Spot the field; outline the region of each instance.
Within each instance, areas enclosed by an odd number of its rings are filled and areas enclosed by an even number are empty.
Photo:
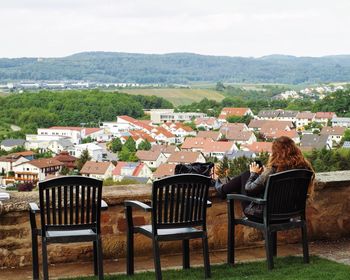
[[[193,102],[197,102],[205,98],[211,99],[213,100],[220,101],[225,98],[223,95],[216,91],[208,89],[198,89],[176,88],[161,88],[157,89],[124,89],[119,91],[125,92],[129,94],[136,95],[148,95],[146,96],[154,95],[158,97],[162,97],[167,100],[174,104],[174,106],[185,105],[191,104]]]

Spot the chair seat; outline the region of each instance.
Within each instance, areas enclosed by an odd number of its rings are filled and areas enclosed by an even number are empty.
[[[181,227],[183,228],[179,228],[159,229],[157,231],[157,236],[158,236],[160,240],[167,240],[169,236],[169,240],[173,240],[191,238],[199,238],[203,236],[203,230],[191,227]],[[137,227],[137,231],[151,237],[153,234],[153,230],[152,225],[145,225],[143,226]]]
[[[48,241],[57,243],[78,242],[96,241],[98,237],[98,233],[97,235],[93,230],[89,229],[85,229],[83,230],[72,230],[52,231],[47,231],[46,233],[46,237]]]

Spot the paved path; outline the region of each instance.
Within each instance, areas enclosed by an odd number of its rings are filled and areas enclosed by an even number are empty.
[[[331,260],[350,265],[350,239],[344,239],[340,240],[327,242],[309,242],[310,254],[320,256]],[[50,265],[49,269],[50,279],[69,277],[85,276],[92,275],[92,263],[73,263],[67,264]],[[265,259],[265,252],[262,242],[261,246],[257,248],[237,249],[237,261],[240,262],[252,261]],[[0,270],[0,280],[5,280],[32,279],[31,266],[21,268]],[[120,259],[116,260],[104,260],[104,271],[106,274],[113,273],[125,273],[125,259]],[[301,244],[288,245],[278,246],[278,256],[297,255],[302,255]],[[162,268],[172,268],[181,266],[182,259],[182,255],[172,255],[164,256],[161,257]],[[140,257],[135,259],[135,270],[140,271],[149,270],[153,270],[153,259],[148,257]],[[215,251],[210,254],[211,264],[226,263],[226,251]],[[203,259],[200,251],[191,254],[191,265],[196,266],[203,266]]]

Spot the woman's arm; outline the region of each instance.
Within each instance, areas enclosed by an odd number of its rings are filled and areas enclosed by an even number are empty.
[[[245,189],[248,195],[255,196],[260,195],[265,189],[266,182],[269,175],[272,174],[272,170],[270,169],[268,169],[264,171],[264,172],[259,175],[259,174],[255,172],[251,172],[250,176],[245,186]]]

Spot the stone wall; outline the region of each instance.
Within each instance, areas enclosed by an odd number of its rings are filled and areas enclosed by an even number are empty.
[[[350,237],[350,171],[343,172],[317,173],[317,181],[313,198],[308,203],[307,211],[309,240],[330,239],[337,239],[343,237]],[[31,265],[31,241],[28,208],[28,202],[38,201],[38,192],[29,193],[11,193],[11,199],[0,205],[0,268]],[[131,186],[125,186],[105,187],[103,196],[110,208],[102,214],[103,249],[105,258],[120,258],[125,257],[126,240],[125,236],[126,226],[124,214],[123,201],[127,199],[139,200],[149,202],[151,187],[147,185],[135,185]],[[208,211],[208,227],[209,245],[211,250],[225,249],[227,234],[227,215],[226,202],[215,197],[215,193],[211,192],[211,198],[213,205]],[[52,263],[91,260],[92,250],[90,243],[76,243],[74,244],[54,244],[49,246],[49,258]],[[255,246],[262,243],[262,234],[254,229],[238,226],[237,231],[237,246],[241,247],[248,246]],[[151,255],[151,240],[136,234],[135,243],[136,255]],[[278,237],[279,243],[293,243],[299,241],[300,235],[298,231],[281,232]],[[162,253],[174,253],[181,251],[181,242],[162,242],[161,247]],[[136,210],[134,224],[150,223],[150,215]],[[192,240],[190,247],[195,250],[201,249],[201,240]]]

